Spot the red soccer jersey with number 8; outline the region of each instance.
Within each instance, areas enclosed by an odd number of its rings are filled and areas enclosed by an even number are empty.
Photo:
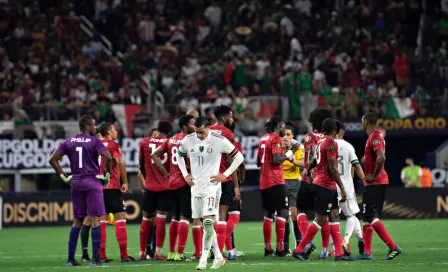
[[[182,141],[187,134],[181,132],[177,134],[170,138],[167,142],[162,145],[163,150],[168,153],[168,159],[170,167],[169,168],[170,173],[169,180],[169,190],[175,190],[185,185],[187,185],[178,165],[176,154],[177,154],[180,144],[181,146]],[[187,165],[187,169],[189,169],[187,159],[186,161]]]

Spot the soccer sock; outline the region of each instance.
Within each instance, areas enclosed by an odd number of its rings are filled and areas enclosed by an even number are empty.
[[[154,221],[151,225],[150,230],[150,234],[148,244],[150,244],[150,247],[152,254],[155,254],[156,250],[157,236],[156,237],[157,230],[157,226]]]
[[[120,250],[121,259],[122,258],[128,258],[128,254],[127,249],[128,240],[126,226],[126,221],[124,218],[123,220],[119,220],[115,222],[116,237]]]
[[[222,250],[219,249],[218,240],[217,234],[216,233],[213,228],[213,232],[212,249],[213,253],[215,257],[215,259],[223,259]]]
[[[74,259],[75,254],[78,241],[79,233],[80,235],[81,228],[78,228],[72,227],[70,231],[69,239],[68,244],[68,259],[70,260]]]
[[[150,219],[143,217],[142,220],[140,230],[140,252],[145,252],[148,241],[148,238],[150,234],[150,228],[151,223]]]
[[[161,256],[164,243],[166,232],[166,225],[165,227],[166,219],[166,215],[157,214],[156,223],[156,253]]]
[[[392,250],[396,249],[396,245],[388,233],[383,223],[377,218],[371,222],[371,225],[376,232],[386,245]]]
[[[92,250],[92,258],[96,258],[100,257],[99,253],[100,249],[101,239],[101,227],[99,226],[96,227],[91,229]]]
[[[266,217],[264,217],[263,226],[263,230],[265,249],[269,250],[267,251],[272,251],[271,238],[272,240],[272,223],[273,219]]]
[[[372,245],[373,231],[374,231],[372,226],[368,223],[366,222],[365,221],[363,225],[363,229],[364,247],[365,245],[364,250],[366,254],[371,255],[372,253]]]
[[[292,221],[293,229],[296,243],[296,247],[299,244],[302,238],[302,235],[300,231],[298,226],[298,222],[296,221]]]
[[[330,227],[331,237],[332,237],[335,249],[335,252],[336,256],[342,256],[344,253],[342,247],[342,239],[340,231],[340,226],[339,222],[331,222],[333,223],[329,223]]]
[[[355,222],[356,220],[354,227],[354,231],[356,236],[358,240],[362,240],[363,238],[363,236],[360,223],[358,218],[355,215]]]
[[[302,237],[304,236],[307,231],[308,225],[308,219],[306,214],[302,213],[300,213],[297,218],[297,221],[298,227],[301,233]]]
[[[284,249],[285,251],[289,251],[289,244],[290,230],[290,226],[289,222],[285,222],[285,226],[284,237],[283,243]]]
[[[227,237],[227,222],[223,221],[219,221],[217,225],[217,231],[216,229],[217,235],[218,246],[221,253],[222,253],[223,249],[224,249],[225,241]]]
[[[202,242],[202,252],[201,259],[207,259],[208,257],[209,252],[213,243],[215,233],[213,220],[209,219],[205,219],[203,222],[204,230]]]
[[[232,236],[228,237],[227,236],[225,244],[227,251],[233,250],[232,241]]]
[[[324,225],[323,225],[321,229],[322,241],[322,246],[324,249],[328,249],[330,242],[330,231],[331,233],[329,221],[327,220]]]
[[[234,212],[229,212],[228,216],[227,225],[226,239],[225,241],[226,247],[228,251],[233,249],[232,244],[232,235],[234,230],[236,226],[239,222],[240,218],[240,212],[238,211],[232,211]]]
[[[178,244],[178,253],[182,255],[184,252],[186,245],[188,239],[189,225],[190,224],[188,220],[182,220],[179,222],[178,231],[178,237],[179,235]]]
[[[169,252],[174,253],[177,240],[179,225],[179,221],[172,219],[170,223],[169,230]]]
[[[356,218],[354,215],[350,215],[352,216],[347,217],[345,231],[344,237],[344,241],[349,242],[355,227],[356,223]]]
[[[284,244],[285,231],[286,219],[281,217],[277,217],[276,220],[276,226],[275,224],[276,230],[276,236],[277,248],[280,252],[284,250]]]
[[[203,236],[202,231],[202,226],[198,225],[196,225],[192,227],[193,243],[194,243],[195,251],[194,255],[198,257],[201,254],[202,250],[202,240]]]
[[[84,225],[82,225],[81,230],[81,236],[82,254],[84,256],[88,256],[88,244],[89,236],[90,226]]]
[[[306,232],[303,236],[301,241],[294,250],[297,253],[303,253],[304,251],[305,246],[307,246],[313,239],[317,233],[321,228],[321,227],[317,222],[313,221],[313,223],[308,227]]]
[[[100,247],[100,257],[104,259],[107,259],[106,252],[106,231],[108,222],[106,221],[100,221],[101,238]],[[93,257],[95,257],[94,255]]]

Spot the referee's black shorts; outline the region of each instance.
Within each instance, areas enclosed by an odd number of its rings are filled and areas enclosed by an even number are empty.
[[[280,184],[265,189],[259,190],[261,191],[262,205],[264,211],[273,213],[274,212],[283,209],[287,208],[286,189],[284,184]]]
[[[365,190],[363,196],[363,213],[364,217],[377,218],[381,216],[386,195],[386,189],[387,185],[371,185],[369,186],[365,186]]]
[[[104,189],[103,192],[104,198],[105,210],[107,214],[111,213],[116,214],[114,213],[125,212],[125,209],[126,211],[124,204],[121,191],[117,189]]]

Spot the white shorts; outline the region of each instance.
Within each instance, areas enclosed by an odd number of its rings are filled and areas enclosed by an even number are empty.
[[[347,217],[348,216],[357,214],[360,211],[358,203],[356,198],[350,198],[352,199],[348,199],[344,202],[339,202],[339,205],[343,214]]]
[[[221,190],[219,188],[215,193],[211,194],[201,197],[197,197],[192,195],[191,199],[192,211],[192,218],[195,219],[203,218],[205,216],[218,216],[219,212],[219,206],[221,194]]]

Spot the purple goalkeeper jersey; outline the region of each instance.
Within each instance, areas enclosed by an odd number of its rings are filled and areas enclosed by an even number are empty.
[[[70,162],[71,174],[73,175],[73,179],[81,179],[89,177],[93,177],[100,173],[99,164],[99,157],[107,148],[103,145],[101,141],[95,137],[88,134],[77,134],[63,141],[56,151],[63,155],[67,155]]]

